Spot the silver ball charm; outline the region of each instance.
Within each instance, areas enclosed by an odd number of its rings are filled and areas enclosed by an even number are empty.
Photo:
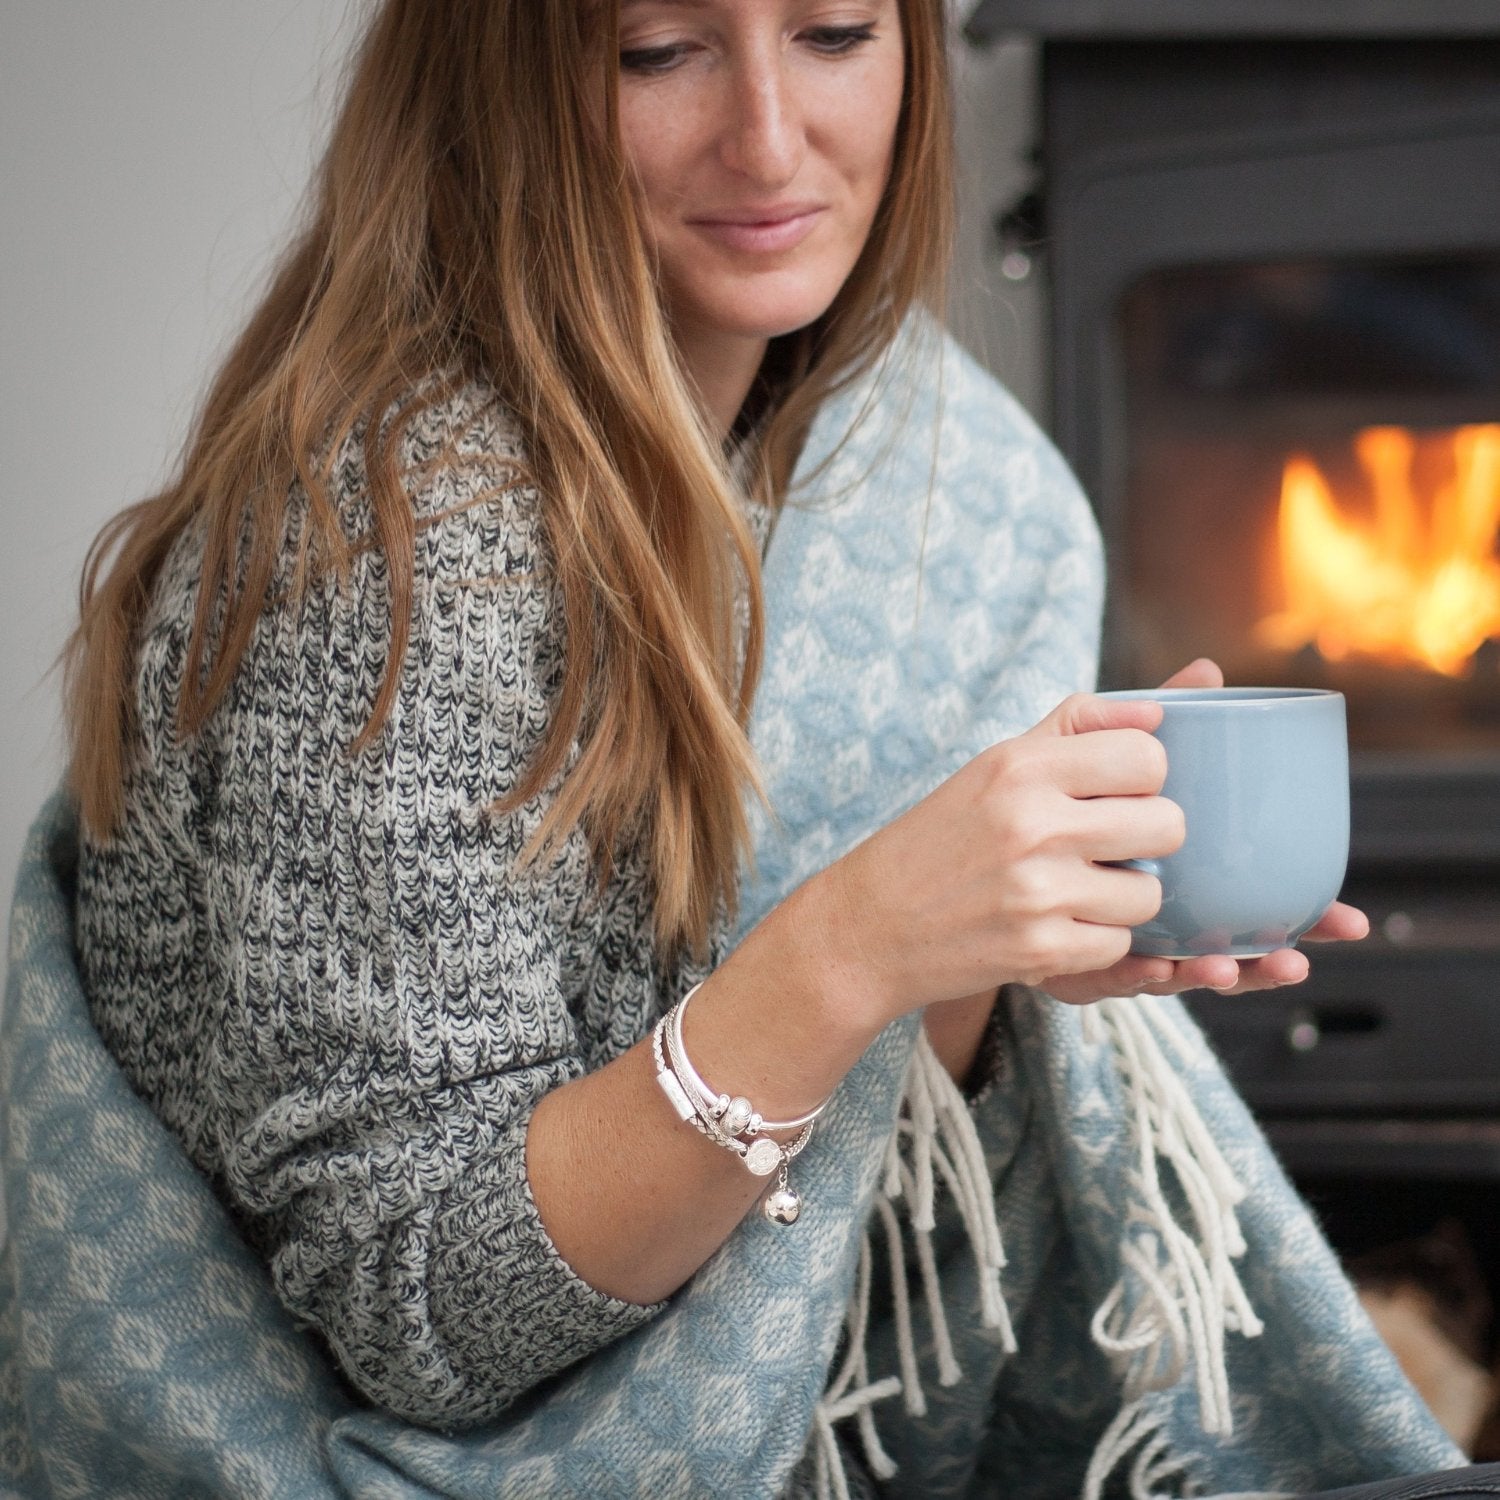
[[[801,1203],[799,1195],[788,1188],[780,1187],[773,1191],[765,1200],[763,1206],[764,1215],[770,1222],[782,1225],[789,1225],[795,1223],[800,1215]]]

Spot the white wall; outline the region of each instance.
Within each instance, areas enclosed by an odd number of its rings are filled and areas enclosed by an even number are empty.
[[[365,5],[358,0],[5,0],[0,36],[0,515],[7,522],[0,550],[0,913],[8,914],[15,867],[28,820],[61,773],[56,679],[46,675],[73,619],[79,569],[88,543],[104,519],[163,479],[182,441],[201,386],[284,234],[313,156],[338,61]],[[1029,400],[1037,391],[1037,300],[1034,288],[1002,282],[984,245],[987,220],[1020,185],[1031,103],[1030,54],[1013,45],[960,59],[960,128],[966,172],[965,230],[955,278],[961,328],[970,344]]]
[[[337,43],[353,7],[337,0],[7,0],[0,21],[0,509],[5,525],[0,551],[0,912],[8,914],[15,867],[29,818],[61,773],[56,678],[46,676],[73,620],[79,568],[87,545],[104,519],[161,481],[181,444],[200,387],[288,224],[306,175]]]

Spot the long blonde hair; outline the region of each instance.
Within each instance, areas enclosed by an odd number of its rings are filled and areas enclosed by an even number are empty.
[[[90,836],[106,840],[120,825],[134,724],[134,653],[155,580],[174,542],[190,523],[204,526],[204,559],[179,706],[178,733],[193,736],[226,693],[269,595],[292,487],[299,483],[310,503],[300,569],[346,570],[352,551],[329,494],[339,443],[365,418],[373,536],[388,562],[391,637],[380,695],[350,754],[360,754],[383,730],[410,635],[416,520],[398,465],[400,423],[381,421],[435,371],[485,382],[523,423],[566,624],[568,661],[547,737],[507,805],[530,797],[555,774],[584,726],[583,748],[534,842],[540,853],[582,824],[603,880],[624,838],[647,838],[658,941],[702,949],[718,911],[734,909],[738,868],[749,844],[744,798],[757,776],[746,728],[763,652],[759,561],[718,447],[689,391],[666,329],[616,127],[617,4],[566,0],[385,0],[353,60],[345,100],[311,191],[307,222],[213,382],[171,484],[113,518],[96,538],[83,570],[80,622],[64,651],[71,786]],[[916,304],[939,310],[951,235],[951,142],[943,0],[901,0],[907,78],[890,181],[862,257],[828,313],[778,351],[788,373],[760,444],[762,496],[779,504],[818,405],[873,364]],[[750,625],[742,653],[735,625],[735,596],[748,582]]]

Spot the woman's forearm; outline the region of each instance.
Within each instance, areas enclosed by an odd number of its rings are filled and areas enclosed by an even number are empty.
[[[687,1126],[676,1116],[659,1085],[649,1037],[612,1062],[546,1095],[533,1114],[527,1138],[527,1172],[542,1221],[562,1257],[590,1286],[628,1302],[652,1303],[673,1293],[709,1258],[776,1179],[752,1176],[737,1156]],[[684,1041],[695,1068],[714,1086],[746,1097],[769,1118],[795,1118],[831,1093],[889,1018],[862,1001],[853,972],[841,973],[825,959],[818,890],[806,887],[765,920],[728,961],[707,980],[684,1017]]]

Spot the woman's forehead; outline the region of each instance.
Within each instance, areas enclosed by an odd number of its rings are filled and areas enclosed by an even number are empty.
[[[690,12],[717,10],[734,13],[757,9],[772,11],[794,11],[814,9],[828,0],[619,0],[619,9],[622,16],[638,10],[661,10]],[[879,11],[895,7],[898,0],[863,0],[870,9]]]

